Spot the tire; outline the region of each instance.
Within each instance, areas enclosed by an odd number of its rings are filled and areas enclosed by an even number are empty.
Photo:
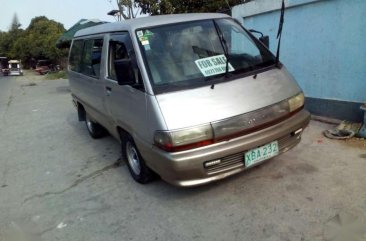
[[[134,142],[132,138],[129,134],[125,133],[121,133],[121,140],[122,158],[126,163],[128,167],[130,173],[133,179],[137,182],[141,184],[146,184],[152,181],[156,178],[156,174],[146,165]]]
[[[85,123],[88,131],[90,135],[93,139],[98,139],[104,137],[106,134],[106,130],[99,124],[91,119],[88,114],[86,114],[85,119]]]

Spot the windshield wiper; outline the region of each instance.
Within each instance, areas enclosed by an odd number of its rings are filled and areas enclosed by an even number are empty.
[[[228,46],[226,41],[223,35],[221,33],[222,42],[224,43],[225,47],[226,51],[225,49],[226,65],[225,76],[228,77],[229,71],[229,59]]]
[[[219,35],[224,47],[224,51],[226,59],[226,65],[225,76],[228,77],[229,77],[229,50],[227,42],[225,38],[221,32],[221,30]]]
[[[280,55],[280,50],[282,34],[283,26],[284,22],[285,6],[284,0],[282,0],[281,13],[280,18],[279,27],[277,35],[278,43],[276,57],[276,66],[279,67],[280,67],[280,59],[279,61]]]
[[[226,64],[225,77],[229,77],[229,50],[227,42],[224,36],[216,22],[215,20],[214,23],[214,24],[220,39],[222,45],[224,50],[224,54],[226,58]]]

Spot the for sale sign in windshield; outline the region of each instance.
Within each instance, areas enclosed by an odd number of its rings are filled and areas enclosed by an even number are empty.
[[[214,56],[197,60],[196,59],[195,63],[201,72],[205,77],[221,74],[226,72],[226,60],[227,62],[225,55],[216,55],[218,56]],[[230,63],[228,63],[228,71],[230,72],[234,71],[234,69]]]

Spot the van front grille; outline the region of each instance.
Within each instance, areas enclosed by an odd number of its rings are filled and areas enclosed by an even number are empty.
[[[212,166],[205,167],[206,172],[210,175],[219,173],[227,171],[238,168],[244,168],[244,156],[246,151],[234,154],[224,157],[220,159],[221,161],[220,163]],[[296,134],[298,135],[288,135],[278,139],[279,148],[279,152],[281,153],[286,151],[296,145],[300,140],[300,134]]]

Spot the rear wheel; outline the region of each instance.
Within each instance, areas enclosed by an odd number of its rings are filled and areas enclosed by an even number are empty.
[[[121,133],[122,156],[123,160],[125,160],[129,169],[131,175],[135,181],[139,183],[144,184],[148,183],[154,180],[156,176],[154,172],[145,164],[145,162],[139,152],[132,138],[129,134],[125,133],[123,133],[122,135]]]
[[[86,126],[89,133],[92,138],[97,139],[104,137],[106,134],[106,130],[99,124],[91,119],[88,114],[86,114],[85,119]]]

